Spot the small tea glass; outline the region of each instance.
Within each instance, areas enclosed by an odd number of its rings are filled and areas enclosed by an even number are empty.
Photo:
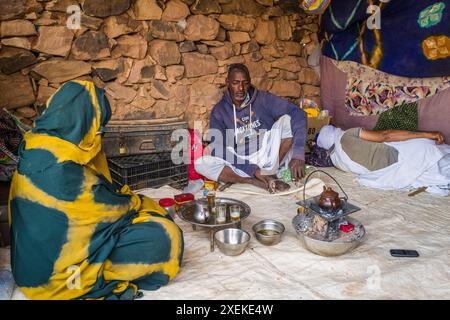
[[[223,223],[227,222],[226,221],[227,205],[223,203],[221,204],[217,204],[216,207],[216,222],[220,224]]]
[[[231,205],[230,208],[230,216],[232,221],[236,222],[240,220],[241,211],[241,207],[238,205]]]
[[[216,205],[215,192],[210,191],[207,195],[207,201],[209,209],[211,214],[215,214],[216,209]]]

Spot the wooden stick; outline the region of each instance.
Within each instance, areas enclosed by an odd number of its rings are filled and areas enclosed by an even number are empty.
[[[229,187],[233,185],[233,183],[229,182],[226,183],[218,188],[218,191],[223,191]]]
[[[421,187],[412,192],[407,195],[410,197],[414,196],[422,192],[426,191],[427,187]]]

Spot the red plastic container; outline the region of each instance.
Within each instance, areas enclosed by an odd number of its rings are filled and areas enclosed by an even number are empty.
[[[159,200],[159,205],[162,207],[170,207],[174,205],[175,205],[175,200],[171,198],[163,198]]]
[[[186,194],[180,194],[175,196],[174,199],[177,205],[181,205],[188,202],[195,200],[195,196],[193,194],[189,193],[184,193]]]
[[[346,224],[342,224],[339,226],[340,230],[346,233],[350,232],[354,230],[354,225],[350,223]]]
[[[174,218],[176,210],[176,204],[173,198],[163,198],[159,200],[159,205],[167,211],[172,218]]]

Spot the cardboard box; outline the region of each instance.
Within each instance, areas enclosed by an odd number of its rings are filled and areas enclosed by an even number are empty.
[[[330,116],[327,116],[323,117],[309,117],[307,118],[308,126],[307,136],[306,140],[307,144],[306,143],[305,151],[306,153],[310,152],[308,145],[308,141],[314,141],[315,137],[319,132],[322,127],[330,124],[331,118]]]

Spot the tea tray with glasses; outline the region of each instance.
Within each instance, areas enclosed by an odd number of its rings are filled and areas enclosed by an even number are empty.
[[[208,201],[205,199],[200,199],[184,204],[178,211],[178,217],[192,225],[194,230],[196,230],[196,226],[205,227],[210,229],[211,251],[214,251],[214,235],[215,231],[228,227],[236,226],[237,228],[241,228],[241,221],[247,218],[251,212],[250,206],[241,201],[229,198],[216,197],[215,200],[215,209],[211,210],[208,205]],[[219,206],[226,207],[226,217],[224,223],[219,223],[217,220],[217,212]],[[231,208],[233,206],[238,206],[240,213],[239,219],[232,219]],[[202,216],[208,210],[207,217]]]

